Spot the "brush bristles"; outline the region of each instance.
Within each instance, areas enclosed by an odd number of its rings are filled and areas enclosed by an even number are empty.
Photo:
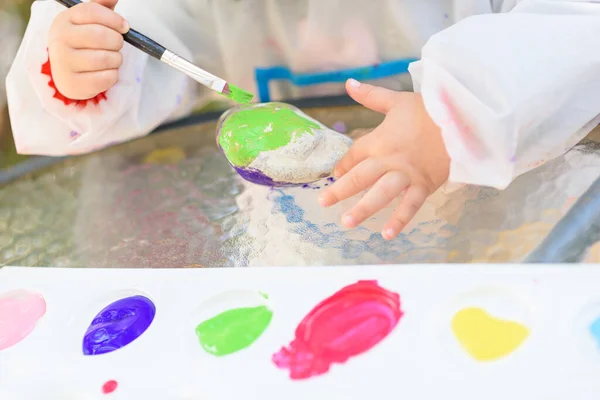
[[[221,93],[228,98],[242,104],[248,104],[252,100],[253,96],[252,94],[241,89],[231,84],[227,83],[224,87]]]

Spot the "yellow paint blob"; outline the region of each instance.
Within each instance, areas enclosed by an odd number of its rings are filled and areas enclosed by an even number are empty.
[[[164,164],[162,165],[176,164],[182,161],[186,158],[185,152],[181,148],[174,146],[161,149],[156,149],[151,152],[144,158],[143,163],[146,164]]]
[[[529,334],[529,329],[518,322],[502,320],[494,317],[481,308],[465,308],[456,313],[452,321],[452,328],[455,336],[466,351],[475,359],[479,361],[492,361],[505,356],[516,350],[525,340]]]

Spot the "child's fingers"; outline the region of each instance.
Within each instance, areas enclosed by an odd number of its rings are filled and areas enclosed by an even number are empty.
[[[407,175],[398,171],[391,171],[383,175],[352,209],[342,217],[342,223],[349,228],[353,228],[357,226],[366,219],[385,207],[401,194],[403,190],[407,187],[410,182]]]
[[[112,10],[114,10],[115,7],[118,2],[118,0],[90,0],[90,3],[96,3],[108,8]]]
[[[382,235],[386,240],[390,240],[396,237],[413,218],[425,202],[427,195],[426,189],[421,186],[412,185],[407,189],[395,211],[392,217],[383,230]]]
[[[72,75],[72,79],[73,87],[86,88],[86,93],[83,94],[74,100],[82,100],[91,98],[105,91],[115,85],[118,81],[119,77],[117,68],[110,70],[76,73]],[[69,95],[66,92],[65,95]]]
[[[338,162],[335,167],[334,171],[334,175],[336,178],[340,178],[358,164],[367,158],[369,146],[368,143],[369,136],[365,136],[356,140],[349,150]]]
[[[123,36],[117,32],[101,25],[93,24],[83,25],[74,26],[72,30],[72,34],[66,39],[68,46],[74,49],[93,49],[102,50],[119,51],[122,49],[124,42]]]
[[[366,107],[374,111],[386,114],[398,101],[399,92],[372,85],[359,82],[353,79],[349,79],[346,83],[346,88],[349,95],[356,101]]]
[[[386,167],[373,158],[368,158],[360,163],[336,182],[319,196],[319,202],[321,206],[328,207],[361,192],[375,183],[386,171]]]
[[[96,3],[83,3],[74,7],[69,10],[69,21],[75,25],[88,25],[92,24],[101,25],[111,29],[122,34],[127,33],[129,26],[126,20],[118,14],[106,7]]]
[[[74,53],[71,56],[71,65],[73,69],[73,72],[80,72],[99,71],[117,69],[121,66],[123,57],[121,53],[117,51],[93,50],[83,49],[85,50],[70,50]]]

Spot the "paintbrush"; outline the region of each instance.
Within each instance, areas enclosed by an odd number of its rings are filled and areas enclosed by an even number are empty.
[[[125,41],[135,47],[147,54],[176,69],[205,86],[239,103],[249,103],[253,97],[253,95],[204,70],[167,49],[155,41],[131,28],[127,33],[123,35]],[[79,0],[54,0],[68,8],[75,6],[82,2]]]

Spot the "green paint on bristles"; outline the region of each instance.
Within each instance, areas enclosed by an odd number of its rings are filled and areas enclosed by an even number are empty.
[[[222,94],[226,97],[238,103],[243,104],[248,104],[252,100],[253,96],[252,94],[241,89],[227,82],[226,88],[223,90]],[[227,88],[229,93],[227,95]]]

